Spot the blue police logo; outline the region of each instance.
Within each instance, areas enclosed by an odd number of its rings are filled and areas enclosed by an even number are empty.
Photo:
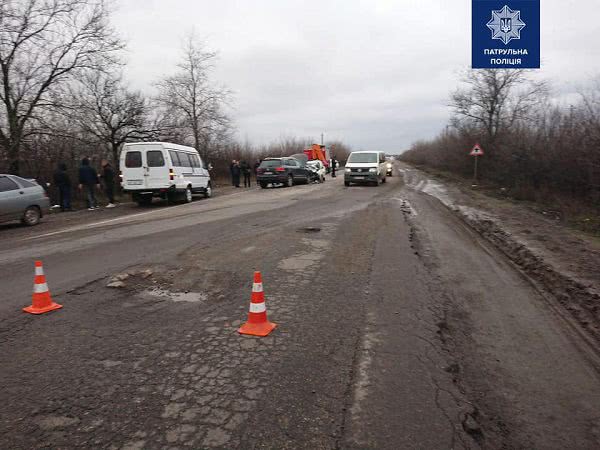
[[[492,39],[501,40],[506,46],[512,39],[521,40],[521,30],[527,25],[520,19],[520,11],[511,9],[506,5],[500,10],[492,10],[492,19],[487,23],[487,27],[492,31]]]

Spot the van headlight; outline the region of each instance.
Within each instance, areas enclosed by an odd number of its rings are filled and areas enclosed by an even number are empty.
[[[350,173],[351,172],[351,168],[345,168],[345,171],[346,173]]]
[[[371,168],[370,167],[369,172],[374,173],[375,173],[379,170],[376,168]]]

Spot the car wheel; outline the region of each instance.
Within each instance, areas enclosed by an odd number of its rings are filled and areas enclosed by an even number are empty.
[[[24,225],[31,226],[35,225],[39,223],[41,217],[41,213],[38,207],[30,206],[25,211],[21,221]]]
[[[350,186],[350,182],[346,181],[345,180],[344,184],[347,188],[348,187]]]
[[[192,192],[191,188],[188,186],[185,191],[184,194],[184,202],[187,203],[191,203],[193,199]]]
[[[294,184],[293,176],[291,175],[289,175],[287,180],[286,187],[292,187]]]
[[[260,186],[262,189],[266,189],[268,185],[268,183],[264,182],[260,182]]]
[[[212,186],[210,182],[209,182],[204,193],[204,197],[207,198],[211,198],[212,196]]]

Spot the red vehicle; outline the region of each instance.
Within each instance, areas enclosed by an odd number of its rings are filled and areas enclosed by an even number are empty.
[[[309,160],[320,160],[326,168],[327,173],[331,172],[330,171],[330,163],[328,155],[328,151],[324,145],[317,144],[313,144],[309,149],[304,150],[304,154],[306,154]]]

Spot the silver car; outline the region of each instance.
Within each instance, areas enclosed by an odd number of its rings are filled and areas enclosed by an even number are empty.
[[[0,223],[15,220],[19,220],[26,225],[35,225],[39,222],[44,213],[48,211],[50,204],[50,200],[42,187],[34,181],[30,181],[17,176],[11,175],[0,174]]]

